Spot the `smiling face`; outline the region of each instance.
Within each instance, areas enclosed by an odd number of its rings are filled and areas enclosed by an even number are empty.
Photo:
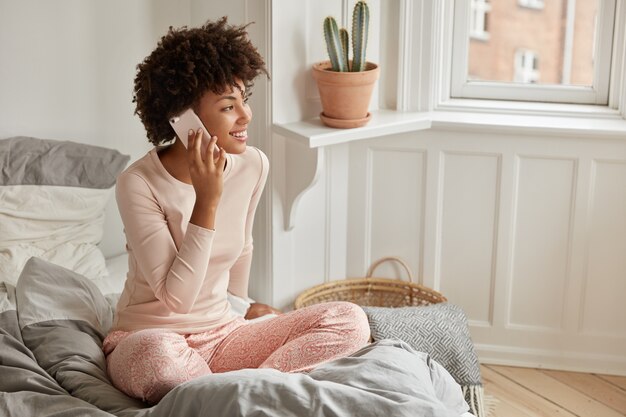
[[[211,135],[218,137],[217,145],[228,153],[235,154],[243,153],[246,149],[247,133],[248,125],[252,117],[252,113],[247,101],[244,84],[240,81],[236,82],[238,87],[228,86],[222,94],[216,94],[211,91],[206,92],[201,98],[196,108],[194,109]]]

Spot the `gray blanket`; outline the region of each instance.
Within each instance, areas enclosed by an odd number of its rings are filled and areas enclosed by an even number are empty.
[[[157,405],[150,407],[137,400],[130,398],[112,386],[107,376],[101,342],[111,323],[113,309],[92,282],[70,271],[33,257],[27,264],[15,288],[0,283],[0,416],[72,417],[77,416],[163,417],[205,416],[429,416],[454,417],[470,415],[459,386],[444,368],[426,354],[417,352],[401,341],[385,340],[370,345],[348,357],[320,366],[308,374],[287,374],[269,369],[251,369],[204,376],[180,385],[165,396]]]
[[[433,305],[414,307],[386,308],[380,307],[362,307],[368,316],[373,340],[380,340],[392,338],[404,341],[416,350],[429,353],[431,357],[443,366],[461,386],[472,413],[479,417],[483,417],[487,415],[484,405],[484,394],[479,363],[470,334],[466,315],[460,307],[449,303],[438,303]]]

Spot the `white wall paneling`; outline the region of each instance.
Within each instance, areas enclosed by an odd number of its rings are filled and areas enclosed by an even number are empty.
[[[348,214],[347,276],[362,276],[370,262],[381,256],[399,256],[407,260],[421,282],[443,292],[450,300],[466,311],[481,360],[489,362],[626,374],[626,329],[623,323],[626,311],[621,300],[626,290],[626,191],[626,146],[623,141],[610,140],[475,133],[432,129],[351,143]],[[390,264],[375,275],[403,278],[404,272]]]
[[[498,214],[500,195],[501,155],[497,154],[465,152],[445,152],[443,159],[444,163],[443,204],[441,208],[442,226],[440,241],[441,250],[439,259],[441,279],[441,290],[452,303],[463,302],[469,319],[473,324],[487,326],[492,325],[495,276],[495,268],[497,240]]]
[[[617,335],[622,339],[626,338],[626,304],[623,299],[626,289],[626,160],[597,159],[592,162],[591,182],[588,197],[590,207],[583,287],[581,303],[579,330],[591,336],[598,334],[611,337]]]
[[[349,203],[350,216],[357,213],[363,213],[358,218],[359,222],[352,221],[349,244],[350,252],[355,251],[354,261],[351,265],[351,273],[355,276],[363,276],[371,263],[380,258],[387,256],[399,256],[405,260],[414,274],[414,282],[420,282],[421,277],[423,252],[422,248],[424,217],[426,156],[423,150],[410,147],[374,147],[365,142],[354,147],[352,159],[364,159],[365,165],[363,171],[359,170],[352,174],[350,187],[360,191],[360,196],[351,199]],[[389,263],[380,266],[376,271],[376,276],[396,275],[399,270],[403,279],[409,279],[396,263]]]
[[[324,278],[325,282],[338,279],[346,278],[346,264],[348,244],[348,237],[346,233],[348,225],[348,217],[350,212],[348,208],[349,172],[349,144],[343,144],[334,146],[326,150],[325,177],[325,241],[326,257]]]
[[[576,160],[545,157],[538,157],[521,155],[517,159],[516,169],[517,179],[516,190],[514,234],[512,238],[513,251],[509,291],[509,327],[535,327],[541,329],[557,331],[562,328],[563,320],[564,297],[568,286],[571,242],[571,228],[574,203],[573,187],[576,180]]]

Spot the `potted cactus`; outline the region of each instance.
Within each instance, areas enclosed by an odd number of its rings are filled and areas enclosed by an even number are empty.
[[[352,27],[352,47],[353,59],[349,60],[349,35],[347,30],[343,28],[339,29],[335,20],[331,15],[324,20],[324,35],[330,60],[317,63],[313,65],[313,76],[317,83],[322,105],[322,112],[319,117],[326,126],[341,128],[350,128],[363,126],[372,118],[368,110],[374,85],[379,76],[379,68],[376,64],[366,61],[366,50],[368,38],[369,16],[369,9],[366,1],[358,1],[355,5],[353,12]]]

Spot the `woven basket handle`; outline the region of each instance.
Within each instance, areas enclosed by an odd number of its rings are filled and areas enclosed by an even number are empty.
[[[404,261],[397,257],[383,257],[372,264],[369,268],[366,274],[366,277],[372,277],[375,269],[381,264],[388,261],[396,261],[404,267],[408,274],[409,282],[413,282],[413,275],[408,265]]]

